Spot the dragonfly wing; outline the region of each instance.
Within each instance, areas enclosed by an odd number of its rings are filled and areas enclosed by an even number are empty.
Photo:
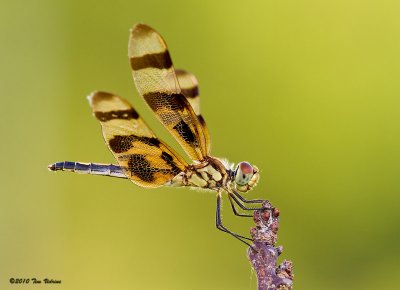
[[[104,138],[110,150],[117,160],[124,173],[131,181],[140,186],[145,187],[158,187],[164,185],[185,169],[188,165],[174,150],[161,140],[157,138],[141,118],[134,108],[124,99],[116,95],[104,92],[94,92],[88,98],[93,111],[94,116],[100,121]]]

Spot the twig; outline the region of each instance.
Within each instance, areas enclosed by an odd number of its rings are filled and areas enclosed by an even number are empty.
[[[258,290],[270,290],[274,289],[285,290],[292,290],[293,284],[292,261],[284,260],[277,268],[277,258],[282,252],[283,246],[275,247],[279,225],[279,211],[277,208],[273,208],[269,201],[264,201],[263,206],[264,210],[258,210],[254,212],[254,220],[256,227],[252,228],[250,231],[254,241],[253,246],[248,249],[248,257],[256,273],[258,280]]]

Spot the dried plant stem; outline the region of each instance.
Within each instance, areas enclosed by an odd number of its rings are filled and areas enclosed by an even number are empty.
[[[279,225],[279,211],[277,208],[273,208],[269,201],[265,201],[263,204],[263,210],[258,210],[254,212],[254,220],[256,227],[252,228],[251,232],[254,242],[252,246],[248,250],[248,257],[256,273],[258,280],[258,290],[270,290],[274,289],[285,290],[291,290],[293,286],[292,262],[285,260],[277,267],[277,257],[281,254],[283,249],[282,246],[275,247]]]

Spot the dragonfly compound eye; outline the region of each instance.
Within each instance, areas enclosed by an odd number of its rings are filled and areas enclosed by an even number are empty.
[[[247,185],[253,176],[254,174],[254,170],[252,166],[247,162],[240,162],[237,167],[235,173],[235,180],[236,184],[241,185],[239,186]]]

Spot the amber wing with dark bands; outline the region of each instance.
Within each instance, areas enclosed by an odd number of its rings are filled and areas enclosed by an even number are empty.
[[[129,57],[135,83],[137,89],[158,118],[175,138],[192,160],[203,160],[207,154],[206,141],[202,126],[199,121],[195,113],[186,98],[182,93],[176,76],[168,50],[164,41],[158,33],[147,25],[137,24],[131,31],[129,43]]]
[[[124,174],[136,184],[145,187],[158,187],[165,184],[178,174],[186,169],[187,163],[165,143],[158,139],[140,117],[131,105],[124,99],[115,95],[103,92],[94,92],[88,98],[93,111],[94,116],[100,121],[104,138],[110,150],[117,160],[124,172]]]
[[[186,98],[190,104],[194,111],[202,127],[206,142],[206,147],[207,155],[210,155],[211,149],[211,138],[207,127],[204,119],[201,114],[200,107],[200,98],[199,91],[198,82],[195,76],[191,73],[181,69],[176,69],[176,74],[182,93]]]

